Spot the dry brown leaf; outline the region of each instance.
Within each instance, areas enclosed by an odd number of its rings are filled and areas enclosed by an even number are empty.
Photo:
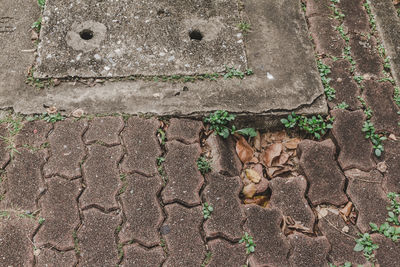
[[[261,178],[258,173],[258,172],[254,171],[256,170],[250,169],[246,169],[245,172],[247,178],[251,181],[255,183],[259,183],[261,179]]]
[[[257,135],[254,138],[254,148],[259,151],[261,151],[261,136],[259,131],[257,131]]]
[[[393,0],[393,4],[396,5],[400,4],[400,0]]]
[[[258,173],[260,177],[264,177],[263,172],[263,168],[262,164],[259,163],[252,166],[253,171],[254,170]]]
[[[273,176],[274,178],[275,172],[276,172],[282,168],[279,167],[269,167],[271,168],[266,168],[268,177],[272,178]]]
[[[382,173],[385,173],[387,170],[387,165],[385,161],[381,162],[380,161],[377,165],[377,170]]]
[[[352,208],[353,205],[352,202],[348,202],[345,207],[339,210],[340,213],[346,217],[348,217],[350,215]]]
[[[252,160],[254,152],[250,145],[247,142],[242,136],[237,137],[239,138],[236,143],[236,151],[242,163],[246,163]]]
[[[256,193],[257,194],[265,192],[268,188],[269,186],[269,182],[266,178],[262,178],[259,183],[256,184],[257,188]]]
[[[46,110],[48,114],[53,114],[57,113],[57,108],[54,106],[47,108],[47,110]]]
[[[276,143],[267,147],[267,148],[264,152],[262,158],[263,156],[263,160],[264,164],[268,167],[271,167],[272,165],[273,160],[281,155],[282,151],[283,148],[281,143]]]
[[[279,158],[277,162],[278,166],[282,166],[287,163],[288,159],[289,161],[290,155],[287,153],[283,152]]]
[[[82,117],[84,115],[84,111],[81,109],[77,109],[73,111],[72,114],[73,117],[78,118]]]
[[[397,141],[397,139],[395,135],[394,134],[390,134],[388,138],[391,140]],[[399,1],[400,1],[400,0],[399,0]]]
[[[287,149],[292,149],[290,150],[297,149],[298,144],[302,141],[298,138],[293,138],[288,141],[284,143],[284,144]]]
[[[275,177],[281,174],[282,174],[292,171],[292,169],[290,167],[286,166],[285,167],[274,172],[274,173],[272,177]]]
[[[243,191],[242,191],[246,199],[247,198],[252,198],[256,192],[257,190],[257,188],[255,184],[253,183],[251,183],[249,184],[245,186],[244,185]]]

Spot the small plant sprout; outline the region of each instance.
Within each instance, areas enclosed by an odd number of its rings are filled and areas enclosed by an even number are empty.
[[[241,21],[237,26],[240,31],[244,34],[247,34],[251,29],[251,24],[245,21]]]
[[[55,122],[64,120],[66,118],[59,113],[54,114],[44,113],[42,117],[44,121],[51,123],[55,123]]]
[[[230,128],[228,127],[230,123],[231,123],[235,120],[236,116],[232,114],[230,114],[225,110],[218,110],[213,113],[211,113],[208,117],[204,118],[204,122],[210,124],[210,130],[212,130],[218,135],[224,138],[228,138],[230,134],[234,134],[235,133],[245,135],[252,137],[256,136],[256,131],[252,128],[239,129],[238,131],[234,125]]]
[[[206,219],[210,218],[211,214],[213,211],[213,207],[209,204],[206,202],[203,205],[203,215],[204,219]]]
[[[198,170],[203,174],[205,174],[211,171],[211,166],[208,160],[203,156],[202,156],[198,158],[197,163]]]
[[[251,70],[253,69],[246,69],[245,72],[243,72],[237,69],[233,68],[225,67],[226,68],[225,70],[224,79],[238,78],[242,79],[246,76],[250,76],[251,75],[255,73]]]
[[[370,235],[367,233],[363,233],[365,234],[359,234],[360,238],[358,239],[356,239],[356,246],[354,247],[354,251],[358,252],[362,251],[364,254],[364,256],[368,261],[373,262],[374,260],[374,253],[373,255],[374,250],[378,249],[380,247],[376,244],[374,244],[372,240]]]
[[[325,94],[328,100],[330,101],[336,98],[336,93],[335,89],[330,86],[330,84],[331,78],[326,77],[331,73],[330,67],[329,66],[324,64],[321,60],[318,60],[317,64],[321,79],[322,83],[324,87]]]
[[[335,107],[338,109],[341,109],[346,110],[349,106],[347,103],[343,102],[339,104]]]
[[[157,165],[160,166],[161,166],[164,161],[165,163],[165,158],[163,157],[158,157],[157,160]]]
[[[344,265],[339,265],[338,267],[351,267],[353,266],[351,262],[345,262]],[[329,263],[329,267],[337,267],[336,265],[335,265],[331,263]]]
[[[161,129],[158,129],[158,135],[161,145],[165,145],[166,139],[166,135],[163,129],[159,128]]]
[[[240,241],[239,239],[239,243],[243,243],[244,242],[246,246],[246,253],[249,254],[254,252],[255,250],[256,245],[254,244],[253,237],[251,236],[246,232],[245,231],[244,235]]]
[[[281,119],[281,123],[282,122],[286,128],[293,128],[297,126],[302,130],[306,131],[308,133],[313,134],[316,139],[320,139],[324,135],[325,135],[328,129],[333,129],[333,124],[334,118],[328,118],[324,119],[321,115],[313,116],[310,119],[302,115],[296,115],[293,111],[292,114],[288,115],[287,119]]]

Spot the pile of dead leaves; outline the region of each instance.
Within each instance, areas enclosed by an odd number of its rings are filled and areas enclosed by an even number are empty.
[[[243,164],[243,170],[241,176],[244,186],[242,191],[245,204],[256,204],[266,207],[269,201],[268,190],[268,181],[278,176],[285,176],[289,177],[298,175],[298,160],[296,156],[296,152],[297,146],[301,140],[298,138],[290,138],[285,131],[269,133],[260,134],[258,131],[257,136],[247,141],[243,136],[235,135],[236,140],[236,151]]]

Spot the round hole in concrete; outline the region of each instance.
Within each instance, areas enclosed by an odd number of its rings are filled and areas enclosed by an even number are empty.
[[[81,38],[85,40],[89,40],[93,38],[94,34],[92,30],[88,29],[83,29],[85,30],[82,30],[79,34]]]
[[[189,32],[189,36],[192,40],[196,40],[201,41],[203,38],[203,34],[198,30],[193,30]]]

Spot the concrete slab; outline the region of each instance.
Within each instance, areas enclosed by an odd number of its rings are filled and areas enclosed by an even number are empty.
[[[0,109],[13,108],[17,112],[26,113],[41,113],[45,111],[44,106],[55,106],[61,111],[70,112],[77,108],[82,108],[88,113],[101,113],[122,112],[134,114],[147,113],[158,115],[166,115],[199,117],[214,110],[225,109],[239,115],[237,119],[253,117],[249,123],[262,119],[262,126],[265,127],[265,122],[277,122],[277,118],[293,111],[305,114],[327,113],[326,102],[315,61],[311,42],[308,37],[307,28],[299,0],[267,1],[247,0],[244,7],[240,12],[240,17],[235,16],[237,8],[221,13],[229,19],[230,31],[234,32],[236,24],[243,18],[251,22],[252,30],[244,37],[247,66],[256,73],[243,79],[226,79],[221,78],[216,81],[197,81],[193,83],[167,83],[141,80],[131,81],[108,81],[91,87],[83,80],[62,82],[59,86],[38,90],[25,84],[27,68],[34,63],[34,54],[26,52],[33,48],[28,31],[31,25],[40,15],[36,1],[21,1],[4,0],[6,8],[0,11],[0,17],[13,16],[16,22],[14,32],[0,33],[0,43],[7,48],[0,51],[1,61],[7,63],[0,67]],[[196,74],[210,70],[206,68],[222,68],[223,64],[216,63],[196,69]],[[42,35],[42,44],[39,49],[39,54],[43,53],[46,40],[46,26],[49,21],[45,20]],[[76,18],[77,22],[83,21],[85,13],[95,13],[96,7],[86,12],[81,12],[82,18]],[[81,61],[93,52],[82,52]],[[52,9],[51,5],[61,1],[48,1],[48,10]],[[162,1],[154,7],[165,5],[170,2]],[[159,75],[168,69],[153,72]],[[177,4],[171,3],[171,13]],[[236,53],[228,59],[235,61]],[[73,66],[79,71],[79,63]],[[114,10],[115,6],[111,5],[108,10]],[[88,4],[81,1],[82,8]],[[224,56],[220,53],[217,60]],[[205,35],[202,41],[207,42]],[[241,54],[239,47],[236,51]]]
[[[202,73],[211,73],[224,71],[225,65],[239,69],[245,69],[247,65],[244,48],[243,35],[236,26],[241,20],[237,2],[228,0],[208,1],[188,0],[190,1],[158,0],[145,1],[137,0],[104,1],[90,0],[79,1],[47,0],[43,18],[43,27],[41,33],[41,42],[38,49],[37,72],[37,77],[59,77],[74,76],[83,77],[145,75],[172,75],[176,74],[191,75]]]

